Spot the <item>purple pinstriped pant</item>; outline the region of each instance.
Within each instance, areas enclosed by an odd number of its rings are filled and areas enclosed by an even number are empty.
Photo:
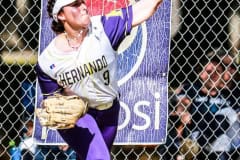
[[[104,110],[89,109],[88,114],[78,120],[74,128],[70,129],[62,130],[58,130],[60,134],[67,144],[75,150],[80,160],[110,160],[110,150],[117,132],[118,120],[120,105],[118,100],[114,100],[113,106],[110,109]]]

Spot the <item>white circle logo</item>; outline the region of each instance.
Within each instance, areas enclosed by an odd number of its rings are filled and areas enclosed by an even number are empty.
[[[130,36],[126,37],[122,43],[121,44],[118,50],[119,62],[120,64],[127,65],[127,67],[124,67],[120,72],[120,78],[118,81],[118,86],[120,86],[129,80],[138,69],[140,65],[141,64],[145,54],[147,43],[147,29],[145,21],[144,23],[143,23],[139,26],[132,29]],[[134,46],[132,45],[136,43],[136,41],[140,42],[141,45],[139,47],[137,43],[136,45],[138,46]]]

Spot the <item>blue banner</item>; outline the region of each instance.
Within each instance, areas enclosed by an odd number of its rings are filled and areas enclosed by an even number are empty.
[[[149,20],[137,27],[133,28],[131,35],[122,43],[118,51],[119,75],[119,79],[118,83],[120,87],[120,102],[121,106],[120,113],[118,131],[114,144],[118,145],[141,144],[160,144],[165,142],[167,132],[168,104],[168,73],[170,45],[170,30],[171,0],[165,0],[158,10]],[[40,144],[50,144],[48,145],[64,144],[64,142],[58,133],[54,130],[46,128],[42,128],[35,116],[35,124],[34,135]],[[55,36],[51,29],[51,21],[48,17],[46,9],[47,0],[42,0],[42,9],[41,26],[39,55],[53,38]],[[37,83],[37,98],[36,107],[38,107],[41,102],[42,97],[40,89]]]

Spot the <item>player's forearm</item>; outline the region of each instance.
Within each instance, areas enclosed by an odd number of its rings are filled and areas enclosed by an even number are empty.
[[[161,4],[163,0],[140,0],[140,1],[133,5],[133,20],[132,25],[133,27],[136,26],[140,24],[152,16]]]

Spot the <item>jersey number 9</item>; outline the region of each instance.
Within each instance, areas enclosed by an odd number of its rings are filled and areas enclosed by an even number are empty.
[[[103,77],[105,81],[104,83],[105,85],[109,85],[110,81],[110,78],[109,71],[107,70],[103,73]]]

